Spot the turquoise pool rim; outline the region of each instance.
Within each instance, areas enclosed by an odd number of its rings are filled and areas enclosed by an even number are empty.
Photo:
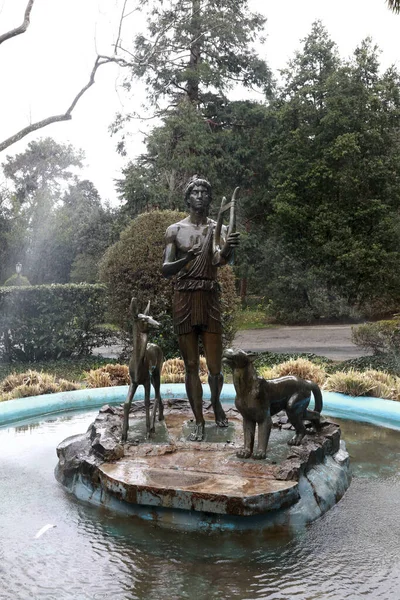
[[[119,404],[124,402],[127,394],[128,386],[118,386],[105,388],[85,389],[31,397],[0,402],[0,427],[43,416],[87,409],[98,408],[106,404]],[[400,402],[370,397],[353,397],[333,392],[323,392],[323,415],[369,423],[393,429],[400,429]],[[163,400],[174,398],[186,398],[185,384],[162,384],[161,393]],[[221,394],[221,402],[228,404],[233,404],[235,395],[234,384],[225,384]],[[210,394],[208,385],[203,385],[204,400],[209,400]],[[135,395],[135,400],[143,400],[143,388],[139,388]]]

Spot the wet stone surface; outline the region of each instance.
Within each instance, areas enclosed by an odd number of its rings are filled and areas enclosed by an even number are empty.
[[[156,430],[150,439],[146,439],[143,403],[139,401],[132,406],[128,442],[121,444],[123,407],[104,406],[85,434],[68,438],[59,444],[57,451],[59,462],[56,468],[56,479],[76,494],[77,480],[94,494],[137,505],[195,511],[224,515],[251,516],[263,514],[292,506],[299,500],[298,480],[314,468],[339,452],[340,427],[326,420],[318,433],[310,427],[301,447],[292,447],[287,444],[293,433],[288,425],[285,413],[275,416],[266,460],[238,459],[236,453],[243,443],[241,415],[232,407],[226,407],[229,423],[227,428],[217,428],[210,407],[203,406],[206,423],[204,442],[187,441],[194,423],[188,402],[171,400],[165,408],[165,420],[156,424]]]

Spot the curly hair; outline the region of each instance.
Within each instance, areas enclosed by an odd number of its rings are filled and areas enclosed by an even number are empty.
[[[212,194],[211,185],[208,180],[201,177],[196,174],[191,177],[185,189],[184,197],[186,204],[188,204],[190,195],[194,186],[199,185],[204,186],[207,190],[211,204],[212,198]]]

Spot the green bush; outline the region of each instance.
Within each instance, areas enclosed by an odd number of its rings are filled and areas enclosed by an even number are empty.
[[[19,274],[15,273],[4,282],[4,286],[8,287],[11,286],[31,286],[30,282],[26,276],[23,276]]]
[[[172,281],[163,277],[161,272],[166,230],[168,226],[185,217],[185,213],[174,211],[154,211],[138,215],[121,234],[119,241],[108,249],[100,265],[100,278],[107,285],[108,293],[109,318],[127,332],[132,331],[129,310],[131,296],[137,297],[139,310],[143,310],[147,302],[151,299],[151,315],[161,323],[161,328],[151,334],[151,340],[160,344],[167,359],[179,355],[177,336],[173,333],[172,318],[172,306],[173,286]],[[224,343],[229,345],[232,341],[235,333],[234,317],[238,304],[232,267],[224,267],[219,270],[219,279],[222,290],[221,302],[223,311]]]
[[[21,361],[22,362],[48,360],[90,354],[92,348],[105,343],[109,333],[96,326],[103,321],[105,309],[105,288],[101,285],[79,284],[57,284],[25,287],[0,287],[0,359],[7,362]]]
[[[372,350],[374,354],[385,353],[391,353],[398,354],[400,351],[400,319],[383,320],[372,323],[366,323],[352,328],[352,341],[357,345],[368,350]]]

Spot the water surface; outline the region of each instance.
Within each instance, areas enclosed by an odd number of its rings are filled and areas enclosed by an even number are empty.
[[[161,529],[139,520],[115,515],[104,509],[82,504],[66,492],[56,481],[53,473],[57,460],[55,448],[66,436],[84,432],[95,415],[91,412],[60,417],[44,418],[25,426],[0,429],[0,599],[81,600],[182,599],[299,600],[329,599],[340,600],[374,599],[399,600],[400,593],[400,432],[347,421],[341,421],[342,432],[351,456],[354,478],[342,501],[320,519],[292,536],[285,531],[274,534],[261,532],[208,534],[175,532]],[[35,535],[45,524],[57,525],[36,539]]]

